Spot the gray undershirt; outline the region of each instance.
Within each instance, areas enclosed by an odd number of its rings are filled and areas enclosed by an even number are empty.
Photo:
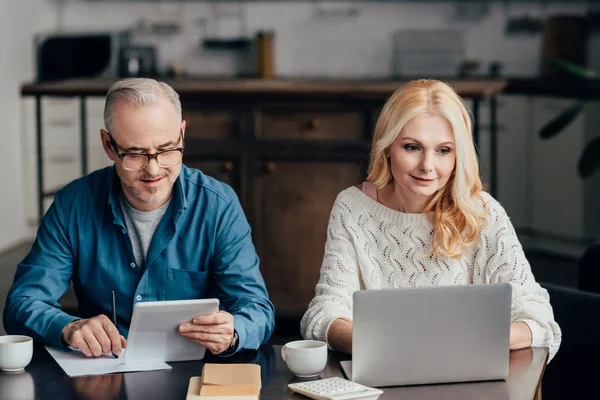
[[[163,205],[156,209],[148,212],[143,212],[135,209],[130,205],[126,199],[120,196],[119,200],[122,208],[126,226],[130,237],[136,263],[139,267],[143,267],[145,263],[149,247],[156,229],[169,206],[170,200]]]

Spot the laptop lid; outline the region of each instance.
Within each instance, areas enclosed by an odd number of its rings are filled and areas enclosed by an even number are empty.
[[[352,380],[368,386],[389,386],[505,379],[508,374],[511,301],[512,289],[510,283],[498,284],[470,285],[357,291],[353,295],[353,337]]]

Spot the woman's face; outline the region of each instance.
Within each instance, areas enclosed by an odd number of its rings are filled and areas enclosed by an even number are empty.
[[[418,204],[429,200],[435,193],[446,185],[454,169],[456,160],[454,134],[451,126],[447,119],[440,115],[422,115],[415,117],[405,124],[397,138],[387,150],[390,159],[391,169],[396,188],[400,190],[403,196],[414,199]]]

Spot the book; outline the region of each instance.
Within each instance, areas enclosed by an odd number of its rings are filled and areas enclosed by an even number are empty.
[[[206,363],[203,368],[202,377],[191,377],[186,400],[258,400],[261,388],[261,379],[260,366],[255,364],[214,364]]]

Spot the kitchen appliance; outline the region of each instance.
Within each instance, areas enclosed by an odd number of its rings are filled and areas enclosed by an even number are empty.
[[[119,66],[119,77],[154,77],[157,73],[156,49],[151,46],[126,46],[120,49]]]
[[[130,36],[129,31],[106,31],[102,32],[57,32],[35,35],[36,73],[38,81],[51,81],[78,78],[107,77],[112,78],[117,77],[120,49],[129,44]]]
[[[453,77],[458,75],[465,59],[465,48],[463,31],[451,29],[404,29],[393,32],[393,63],[392,68],[394,76],[417,77]]]

